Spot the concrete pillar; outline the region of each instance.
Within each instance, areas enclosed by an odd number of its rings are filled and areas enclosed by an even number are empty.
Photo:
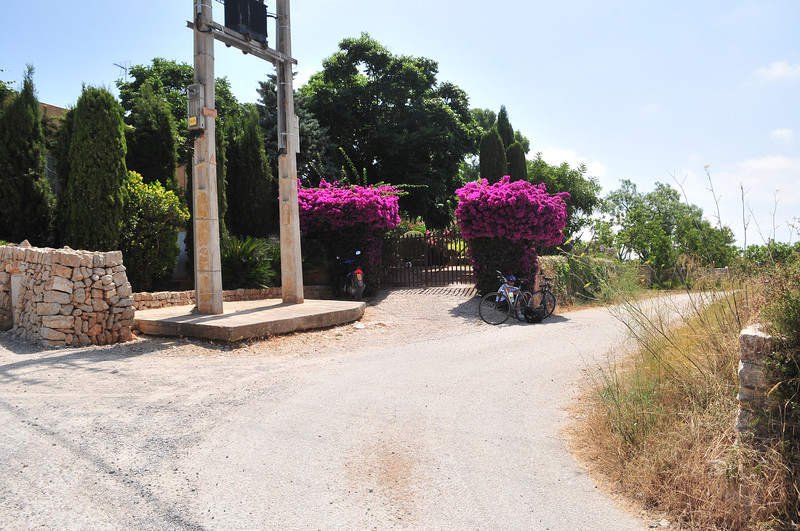
[[[197,19],[194,34],[194,82],[203,85],[205,98],[203,113],[205,117],[205,131],[195,140],[193,160],[193,214],[196,308],[200,314],[223,314],[223,306],[220,243],[218,214],[215,133],[214,39],[205,23],[212,21],[212,2],[193,2],[193,6],[201,6],[201,13]]]
[[[292,65],[291,61],[284,61],[277,64],[278,98],[278,129],[280,153],[278,157],[281,261],[282,275],[282,300],[286,303],[304,303],[300,237],[296,155],[299,150],[299,133],[296,123],[293,100]],[[277,0],[278,27],[277,40],[278,51],[286,57],[291,57],[290,0]]]

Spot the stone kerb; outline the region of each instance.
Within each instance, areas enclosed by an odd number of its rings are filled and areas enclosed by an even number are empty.
[[[20,244],[0,246],[0,328],[12,330],[18,336],[53,347],[96,345],[103,345],[131,339],[134,314],[132,290],[123,265],[121,251],[103,252],[78,251],[68,248],[56,249],[31,247],[26,241]]]
[[[764,360],[772,351],[773,346],[771,337],[761,330],[757,324],[741,330],[739,338],[740,358],[738,373],[740,382],[740,387],[738,395],[739,409],[736,425],[737,431],[756,433],[760,432],[768,412],[767,383],[764,364]]]

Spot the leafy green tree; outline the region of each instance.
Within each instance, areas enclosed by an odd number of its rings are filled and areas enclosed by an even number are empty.
[[[506,108],[503,104],[497,116],[497,130],[503,143],[504,149],[508,149],[515,140],[514,130],[510,122]]]
[[[107,89],[85,86],[75,108],[69,151],[69,171],[67,195],[65,242],[72,248],[105,251],[118,249],[122,228],[125,184],[128,174],[125,163],[126,148],[122,107]]]
[[[227,227],[233,234],[241,236],[266,237],[277,224],[276,197],[276,187],[265,152],[263,135],[261,130],[257,111],[252,106],[243,123],[241,133],[233,139],[228,155],[227,179],[228,183],[228,203],[230,207],[227,212]]]
[[[475,122],[484,134],[497,124],[497,116],[495,112],[489,109],[483,109],[475,108],[470,110]]]
[[[459,184],[459,165],[466,154],[474,153],[478,138],[478,131],[469,108],[467,94],[451,83],[437,83],[438,64],[430,59],[394,55],[365,33],[359,38],[344,39],[339,46],[339,51],[324,61],[322,71],[314,75],[299,92],[308,98],[308,108],[328,133],[334,144],[343,149],[357,169],[366,171],[368,184],[384,182],[401,187],[408,193],[400,199],[400,207],[411,217],[423,217],[430,228],[450,224],[455,201],[453,193]],[[346,165],[342,157],[339,166]]]
[[[145,85],[138,96],[133,101],[133,106],[128,118],[129,126],[126,130],[127,153],[126,162],[128,168],[139,173],[146,184],[157,181],[168,189],[175,189],[177,185],[175,180],[176,168],[176,145],[177,133],[174,119],[169,106],[163,96],[156,95],[151,85]]]
[[[471,156],[473,157],[468,157],[459,163],[459,181],[461,185],[471,182],[477,181],[480,177],[480,168],[479,157]]]
[[[631,210],[624,219],[624,224],[621,228],[618,235],[619,242],[624,246],[634,251],[642,262],[650,266],[654,273],[655,280],[660,281],[663,277],[663,272],[666,268],[674,266],[677,260],[677,254],[673,246],[668,222],[656,216],[652,210],[648,209],[646,204],[641,204]]]
[[[136,100],[145,86],[150,87],[153,93],[162,96],[168,103],[176,123],[183,131],[187,126],[187,102],[186,87],[193,83],[193,69],[191,65],[161,58],[153,58],[151,65],[135,65],[129,68],[128,73],[129,80],[117,80],[116,84],[119,91],[121,104],[127,113],[132,111]]]
[[[510,145],[506,151],[507,167],[507,171],[512,181],[521,180],[527,180],[527,163],[524,150],[522,146],[519,142],[515,142]]]
[[[738,254],[733,231],[727,226],[718,227],[712,226],[710,222],[703,218],[702,210],[693,205],[688,205],[687,215],[678,219],[676,230],[677,249],[678,253],[693,257],[699,260],[702,264],[717,267],[724,267],[732,264]]]
[[[317,186],[322,178],[334,182],[342,166],[338,166],[336,146],[332,143],[325,129],[307,108],[308,97],[302,93],[295,91],[295,114],[298,118],[299,128],[300,152],[296,155],[298,179],[312,186]],[[277,106],[276,75],[269,75],[267,80],[259,83],[260,104],[258,108],[265,140],[265,149],[272,166],[273,175],[277,175],[278,154],[277,131]]]
[[[0,213],[0,238],[14,242],[28,239],[33,245],[48,246],[52,239],[52,227],[55,211],[55,199],[46,175],[45,148],[45,139],[40,117],[40,108],[35,93],[33,81],[33,67],[28,65],[21,90],[5,106],[0,113]]]
[[[610,222],[619,228],[616,239],[622,256],[629,257],[633,255],[650,264],[658,278],[664,269],[675,266],[679,256],[684,255],[700,260],[705,265],[721,267],[730,264],[735,254],[732,231],[727,227],[713,227],[703,216],[702,208],[682,202],[677,191],[668,185],[657,182],[653,191],[646,194],[639,192],[633,182],[625,180],[619,190],[610,192],[606,199],[604,210],[610,217]]]
[[[490,184],[498,182],[502,176],[507,175],[507,162],[505,150],[497,128],[493,127],[483,137],[480,143],[480,157],[479,161],[480,177],[488,180]]]
[[[568,239],[578,237],[584,228],[592,223],[592,216],[602,203],[600,196],[601,187],[595,178],[586,176],[587,168],[582,164],[576,169],[570,168],[566,162],[558,166],[549,165],[541,158],[541,153],[537,153],[536,159],[527,161],[528,169],[528,180],[534,184],[545,183],[548,193],[566,192],[570,193],[570,198],[566,201],[568,220],[565,234]]]
[[[0,109],[1,111],[5,104],[11,97],[15,92],[12,87],[13,83],[10,81],[0,80]],[[5,69],[0,69],[0,72],[5,72]]]
[[[128,279],[136,291],[149,291],[162,285],[164,281],[169,279],[180,254],[178,239],[179,230],[189,219],[188,210],[182,206],[179,197],[172,191],[168,190],[158,181],[145,183],[141,175],[131,170],[125,184],[126,199],[124,210],[122,234],[120,245],[127,270]]]
[[[784,265],[788,265],[793,261],[800,259],[800,242],[795,242],[794,246],[785,242],[777,242],[771,239],[764,245],[751,244],[743,251],[743,257],[747,265],[754,267],[762,266],[768,264],[773,265],[777,264]]]
[[[128,113],[132,111],[136,100],[142,92],[144,87],[150,87],[154,94],[162,97],[167,101],[176,125],[176,146],[186,145],[186,134],[188,130],[187,108],[188,108],[186,88],[194,82],[193,67],[185,62],[180,63],[162,58],[154,58],[150,65],[136,65],[131,67],[128,72],[131,81],[120,80],[116,81],[123,109]],[[215,78],[215,107],[219,114],[218,124],[224,124],[227,119],[235,120],[240,113],[239,104],[232,92],[227,78]],[[179,163],[191,165],[191,149],[179,151]]]

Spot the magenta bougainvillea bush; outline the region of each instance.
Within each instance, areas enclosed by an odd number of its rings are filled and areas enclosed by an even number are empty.
[[[494,237],[507,239],[516,242],[526,241],[534,242],[538,245],[555,245],[561,243],[567,218],[565,201],[571,196],[566,192],[549,195],[544,184],[535,185],[523,180],[509,182],[510,178],[506,176],[496,183],[489,185],[487,179],[467,184],[456,191],[459,201],[456,213],[462,236],[468,240],[480,237]]]
[[[495,270],[499,270],[505,274],[528,276],[535,273],[536,259],[535,247],[561,244],[567,220],[565,201],[571,196],[567,193],[548,194],[544,184],[535,185],[523,180],[511,182],[507,175],[496,183],[490,185],[486,179],[467,184],[456,191],[459,201],[455,214],[463,237],[468,243],[470,255],[480,291],[496,289]]]
[[[397,190],[389,185],[377,186],[343,186],[336,182],[329,183],[322,179],[318,188],[298,189],[298,199],[301,231],[306,234],[340,228],[358,226],[368,230],[386,230],[396,227],[400,222]]]
[[[372,186],[342,185],[338,182],[330,183],[322,180],[318,188],[298,189],[298,200],[301,231],[304,237],[314,239],[327,250],[328,259],[332,261],[332,269],[336,268],[335,257],[351,257],[359,250],[364,263],[360,263],[368,278],[380,261],[383,234],[400,223],[398,200],[399,190],[387,185]],[[333,270],[334,277],[339,273]]]

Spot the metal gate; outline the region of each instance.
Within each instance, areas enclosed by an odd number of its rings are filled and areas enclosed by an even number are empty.
[[[453,284],[474,284],[474,274],[467,255],[466,243],[457,232],[447,231],[443,232],[428,232],[424,234],[411,232],[398,236],[384,238],[380,281],[381,287],[419,287],[442,286]]]

